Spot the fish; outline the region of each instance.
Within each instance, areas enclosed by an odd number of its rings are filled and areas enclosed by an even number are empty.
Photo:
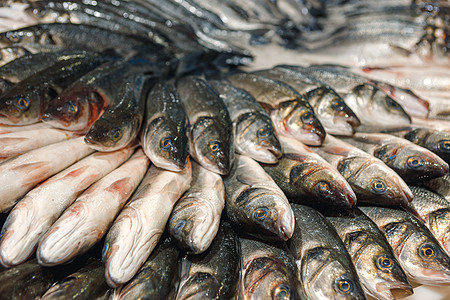
[[[178,249],[170,238],[164,238],[158,245],[144,264],[139,272],[126,284],[115,289],[112,299],[116,300],[137,299],[145,297],[149,297],[151,299],[168,299],[169,297],[173,298],[174,294],[175,281],[178,276],[178,272],[179,258],[180,254]]]
[[[447,163],[437,155],[432,152],[405,139],[387,134],[375,133],[356,133],[353,137],[340,139],[366,152],[383,161],[389,167],[402,177],[403,180],[408,183],[417,183],[425,180],[443,176],[449,171],[449,167]]]
[[[418,145],[428,149],[436,154],[443,159],[448,163],[450,162],[450,133],[445,131],[437,130],[429,128],[413,128],[410,130],[406,130],[406,132],[402,132],[402,137]]]
[[[255,160],[242,155],[236,155],[236,160],[232,170],[228,176],[223,181],[225,188],[225,211],[231,223],[238,227],[242,231],[267,241],[286,241],[292,236],[294,225],[294,217],[288,200],[282,191],[273,180]]]
[[[326,84],[311,76],[295,70],[281,67],[276,67],[271,69],[261,70],[253,73],[286,83],[306,98],[314,110],[327,133],[345,136],[352,136],[357,128],[361,123],[357,116],[346,104],[339,94]]]
[[[228,223],[222,222],[219,228],[218,232],[211,245],[204,253],[195,255],[189,255],[184,258],[181,263],[180,282],[176,296],[173,298],[178,300],[185,299],[230,299],[235,292],[235,287],[238,277],[239,257],[237,247],[237,237],[231,227]]]
[[[448,201],[450,201],[450,173],[448,173],[444,175],[444,176],[436,178],[424,182],[423,181],[421,185],[427,189],[441,196],[447,200]]]
[[[82,137],[80,137],[50,145],[30,151],[22,155],[7,161],[0,165],[0,179],[2,183],[0,186],[0,212],[4,212],[10,209],[15,203],[38,183],[63,170],[84,157],[92,153],[94,151],[85,145]]]
[[[143,122],[145,103],[145,99],[146,93],[151,86],[153,79],[142,74],[128,76],[121,85],[119,94],[120,100],[116,105],[111,106],[103,113],[99,119],[95,121],[86,134],[84,140],[89,147],[98,151],[114,151],[130,145],[137,140],[138,134]]]
[[[297,275],[300,281],[303,285],[304,290],[308,299],[366,299],[363,289],[361,285],[350,256],[344,246],[338,235],[329,222],[317,211],[309,207],[297,204],[291,204],[295,217],[295,228],[293,236],[288,242],[288,246],[295,259],[295,263],[297,267]]]
[[[308,299],[305,295],[297,276],[297,271],[294,259],[287,248],[284,244],[273,244],[263,243],[262,241],[245,237],[239,237],[239,244],[241,258],[240,263],[240,274],[237,291],[239,299]]]
[[[448,285],[450,282],[450,259],[428,229],[416,218],[412,214],[401,209],[378,207],[360,207],[360,210],[376,223],[379,228],[383,233],[391,246],[398,261],[405,272],[411,279],[419,283],[429,285]]]
[[[340,173],[320,156],[299,141],[290,137],[280,135],[280,139],[283,149],[283,156],[276,165],[261,165],[264,169],[272,178],[290,200],[299,203],[314,205],[325,205],[350,207],[356,204],[357,200],[356,196],[350,186]]]
[[[2,66],[14,60],[23,56],[31,54],[32,53],[23,47],[19,46],[11,46],[9,47],[1,47],[0,50],[0,66]]]
[[[240,154],[248,156],[258,161],[269,164],[276,163],[282,155],[281,150],[281,146],[276,132],[269,116],[250,94],[241,89],[236,88],[228,81],[224,79],[220,80],[207,80],[225,104],[233,122],[234,140],[235,151]]]
[[[145,153],[157,167],[166,169],[172,171],[181,171],[186,166],[189,154],[189,147],[187,135],[188,127],[188,122],[181,100],[175,87],[172,82],[158,82],[153,87],[147,96],[145,118],[140,137],[140,142]]]
[[[359,203],[372,203],[378,205],[398,205],[405,206],[412,200],[412,193],[405,182],[391,169],[385,165],[382,161],[363,151],[351,145],[329,135],[321,147],[310,147],[313,150],[339,171],[340,173],[347,181],[356,195]]]
[[[122,210],[112,225],[107,235],[102,254],[105,270],[105,277],[109,286],[116,287],[127,282],[136,274],[152,252],[163,233],[171,212],[175,203],[190,186],[192,175],[192,167],[189,160],[184,170],[180,172],[173,172],[157,168],[154,164],[150,167],[140,185],[129,202]]]
[[[186,250],[191,254],[197,254],[205,252],[209,247],[217,233],[220,224],[221,216],[225,203],[225,188],[221,176],[200,166],[192,161],[192,180],[190,188],[176,204],[167,223],[168,232],[179,247]]]
[[[361,283],[366,293],[375,298],[386,300],[392,300],[405,297],[411,295],[413,291],[405,273],[396,259],[392,249],[384,236],[380,231],[376,224],[360,211],[356,208],[333,211],[326,209],[324,213],[325,218],[330,222],[338,234],[347,250],[352,260]]]
[[[52,127],[42,122],[40,122],[29,125],[18,126],[14,125],[8,125],[0,124],[0,134],[14,133],[15,132],[28,131],[42,129],[47,129]]]
[[[93,184],[79,196],[71,206],[67,208],[54,224],[40,238],[36,252],[36,256],[40,264],[46,266],[54,266],[69,261],[75,257],[84,253],[88,250],[104,236],[118,213],[136,189],[144,176],[150,162],[141,149],[138,149],[126,162]]]
[[[181,99],[184,108],[189,121],[189,128],[188,135],[190,142],[189,148],[190,153],[194,160],[207,169],[222,175],[226,175],[230,172],[231,166],[234,160],[234,138],[232,128],[232,122],[225,105],[210,85],[200,78],[192,76],[188,76],[177,82],[176,87]]]
[[[25,195],[12,210],[9,214],[8,220],[3,226],[0,243],[0,261],[3,265],[10,266],[18,265],[26,260],[35,250],[37,246],[39,238],[51,227],[64,211],[67,208],[73,203],[80,193],[115,169],[132,155],[133,148],[125,148],[116,152],[106,153],[96,152],[86,157],[40,184]]]
[[[307,145],[314,146],[321,145],[324,139],[326,134],[325,130],[316,115],[313,109],[306,99],[296,91],[289,86],[279,81],[262,76],[249,73],[238,73],[227,77],[235,87],[240,88],[246,91],[252,96],[263,106],[270,116],[277,132],[292,136],[298,139]]]

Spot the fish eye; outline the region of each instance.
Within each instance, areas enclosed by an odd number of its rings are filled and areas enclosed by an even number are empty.
[[[388,107],[396,109],[400,107],[400,105],[393,99],[389,97],[386,98],[386,103]]]
[[[348,293],[352,292],[353,288],[353,283],[348,279],[343,277],[339,277],[341,278],[336,279],[335,284],[338,291],[344,294],[348,294]]]
[[[184,220],[180,220],[174,227],[174,234],[178,235],[184,227],[186,223],[186,221]]]
[[[376,194],[382,194],[384,193],[386,189],[386,185],[385,185],[384,181],[383,181],[379,179],[375,179],[371,181],[371,190]]]
[[[22,110],[24,110],[28,108],[29,106],[29,101],[27,97],[19,97],[14,100],[14,105],[18,108]]]
[[[313,120],[313,113],[309,111],[305,112],[301,117],[301,118],[303,122],[303,123],[307,123],[308,124],[312,122]]]
[[[423,161],[420,157],[412,156],[407,159],[407,165],[412,168],[414,169],[418,169],[423,166]]]
[[[450,140],[444,140],[440,141],[438,145],[439,149],[445,151],[449,151],[450,149]]]
[[[266,127],[261,127],[263,128],[258,129],[257,134],[260,137],[265,137],[270,136],[268,135],[272,132],[271,131],[270,129]]]
[[[433,258],[436,256],[436,252],[434,248],[435,248],[434,245],[430,244],[423,244],[419,249],[419,254],[424,258]]]
[[[385,256],[379,256],[377,259],[376,263],[379,268],[382,269],[391,269],[394,264],[393,260],[392,259]]]
[[[264,221],[266,218],[268,214],[268,210],[265,208],[259,208],[254,211],[253,216],[257,221]]]
[[[343,110],[343,106],[340,101],[337,100],[333,100],[331,106],[333,109],[338,110]]]
[[[65,111],[69,113],[74,114],[78,112],[78,107],[71,101],[69,101],[65,103]]]
[[[17,32],[7,32],[6,34],[6,38],[10,41],[14,43],[18,43],[22,40],[22,36]]]
[[[317,182],[316,187],[317,189],[320,194],[324,194],[328,193],[328,192],[330,188],[329,184],[326,182],[322,181],[318,183]]]
[[[162,139],[161,139],[160,143],[160,147],[163,149],[168,149],[172,147],[173,143],[173,138],[169,136],[167,136]]]
[[[291,288],[286,285],[279,285],[275,290],[273,294],[273,299],[278,300],[287,300],[292,298],[292,295]]]
[[[219,151],[220,150],[220,146],[218,141],[214,141],[210,142],[208,146],[210,151],[210,152],[215,153]]]
[[[119,128],[115,128],[110,131],[110,136],[113,140],[117,140],[121,138],[122,136],[122,130]]]

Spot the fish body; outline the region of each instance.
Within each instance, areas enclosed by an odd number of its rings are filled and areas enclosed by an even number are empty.
[[[422,183],[422,186],[435,193],[443,197],[448,201],[450,201],[450,175],[448,172],[447,174],[441,177],[436,178]]]
[[[38,122],[40,123],[36,123],[29,125],[18,126],[14,125],[8,125],[0,124],[0,134],[15,133],[15,132],[28,131],[36,130],[41,129],[46,129],[51,128],[50,126],[42,122]]]

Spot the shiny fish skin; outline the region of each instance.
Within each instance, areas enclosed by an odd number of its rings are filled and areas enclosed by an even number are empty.
[[[236,160],[232,170],[228,177],[224,178],[225,194],[225,199],[226,203],[225,208],[227,215],[231,222],[245,232],[266,240],[284,241],[289,239],[293,235],[294,219],[290,205],[286,197],[282,191],[260,165],[252,159],[241,155],[236,155]]]
[[[24,195],[38,183],[59,172],[94,151],[84,144],[83,138],[77,138],[36,149],[8,161],[0,165],[0,177],[2,184],[0,187],[0,211],[4,212],[12,207],[18,199]]]
[[[190,140],[190,153],[193,158],[204,167],[212,171],[222,175],[228,174],[234,160],[234,137],[232,129],[232,122],[226,107],[223,102],[211,87],[203,80],[199,78],[190,76],[192,77],[186,77],[177,82],[177,89],[179,93],[187,116],[189,120],[189,131],[188,136]]]
[[[0,244],[0,263],[10,266],[19,264],[28,258],[34,251],[37,246],[39,238],[45,233],[64,211],[68,207],[73,203],[77,196],[92,184],[106,175],[115,169],[128,158],[133,152],[133,148],[126,148],[115,152],[107,153],[102,153],[98,152],[90,155],[50,178],[33,189],[24,196],[9,214],[8,222],[3,225],[2,234],[3,237]]]
[[[297,275],[302,283],[306,294],[309,299],[366,299],[350,257],[338,235],[333,228],[320,213],[313,209],[306,206],[296,204],[292,204],[292,208],[295,216],[295,231],[290,241],[288,242],[289,248],[293,254],[297,268]]]
[[[0,50],[0,66],[2,66],[14,60],[23,56],[31,54],[31,52],[24,48],[19,46],[11,46],[9,47],[1,47]]]
[[[358,202],[371,203],[378,205],[400,205],[405,206],[412,200],[412,194],[405,182],[392,170],[385,165],[382,161],[359,149],[334,137],[329,136],[321,147],[312,147],[311,149],[321,156],[326,160],[340,172],[350,185],[357,196]]]
[[[308,145],[314,146],[321,145],[325,137],[326,133],[322,125],[316,116],[311,106],[305,98],[289,86],[281,82],[263,76],[247,73],[239,73],[227,77],[235,87],[240,88],[250,93],[268,112],[277,131],[296,138]]]
[[[406,275],[396,259],[390,246],[376,224],[356,208],[350,210],[326,211],[324,214],[327,220],[331,223],[343,242],[352,259],[357,273],[366,292],[377,299],[388,300],[392,300],[411,295],[414,291],[409,283]]]
[[[292,138],[280,135],[280,140],[282,144],[284,156],[274,165],[262,165],[265,171],[269,174],[288,197],[290,201],[312,205],[325,205],[350,207],[356,204],[357,199],[355,194],[348,183],[337,170],[316,153],[300,142]]]
[[[130,159],[98,181],[92,185],[78,197],[72,205],[64,211],[64,212],[39,240],[39,244],[36,252],[36,256],[40,264],[46,266],[54,266],[71,260],[76,256],[84,253],[88,250],[104,236],[117,214],[131,196],[141,181],[147,169],[149,162],[142,150],[138,149],[130,158]]]
[[[204,168],[198,164],[192,162],[192,180],[190,188],[176,204],[172,212],[167,225],[169,233],[180,248],[187,250],[189,253],[198,254],[207,250],[216,235],[219,228],[222,213],[225,203],[225,190],[221,176]]]
[[[378,207],[360,207],[360,210],[376,223],[393,249],[397,259],[408,276],[413,280],[420,283],[430,285],[446,285],[450,284],[450,259],[437,241],[423,224],[411,214],[401,209],[386,208]]]
[[[430,180],[422,183],[422,186],[435,193],[443,197],[448,201],[450,201],[450,173],[447,173],[447,174],[441,177]]]
[[[189,154],[189,148],[187,135],[188,123],[181,101],[173,83],[165,82],[161,82],[154,85],[147,97],[145,117],[140,139],[143,150],[153,163],[158,167],[173,171],[179,171],[183,170],[187,162]]]
[[[238,272],[239,258],[237,250],[237,239],[236,235],[229,224],[222,222],[216,237],[206,252],[196,255],[189,255],[182,260],[181,265],[181,274],[180,283],[177,294],[174,299],[180,300],[184,299],[188,300],[195,299],[230,299],[235,291],[235,286],[238,276]]]
[[[271,120],[269,116],[250,94],[241,89],[236,88],[228,81],[224,79],[222,80],[210,80],[208,81],[223,101],[227,108],[233,123],[234,133],[234,139],[235,151],[240,154],[246,155],[258,161],[265,163],[276,163],[281,156],[281,146]]]
[[[403,138],[404,138],[418,145],[428,149],[435,153],[444,160],[448,163],[450,162],[450,133],[443,131],[426,128],[416,128],[408,131],[404,133]]]
[[[158,168],[152,165],[132,198],[122,210],[107,234],[103,254],[103,259],[105,266],[105,275],[108,285],[115,287],[128,281],[136,274],[147,259],[156,245],[164,230],[169,217],[175,203],[190,186],[192,175],[192,168],[189,161],[184,170],[180,172],[173,172]]]

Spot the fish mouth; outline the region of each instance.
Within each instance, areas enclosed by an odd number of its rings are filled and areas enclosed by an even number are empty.
[[[340,111],[336,113],[335,117],[339,118],[337,119],[342,119],[353,128],[356,128],[360,126],[361,124],[361,122],[354,112],[349,109],[349,110]]]
[[[376,287],[377,292],[384,296],[385,299],[394,300],[403,298],[409,296],[413,294],[413,290],[411,286],[409,284],[401,282],[383,282],[377,284]]]

